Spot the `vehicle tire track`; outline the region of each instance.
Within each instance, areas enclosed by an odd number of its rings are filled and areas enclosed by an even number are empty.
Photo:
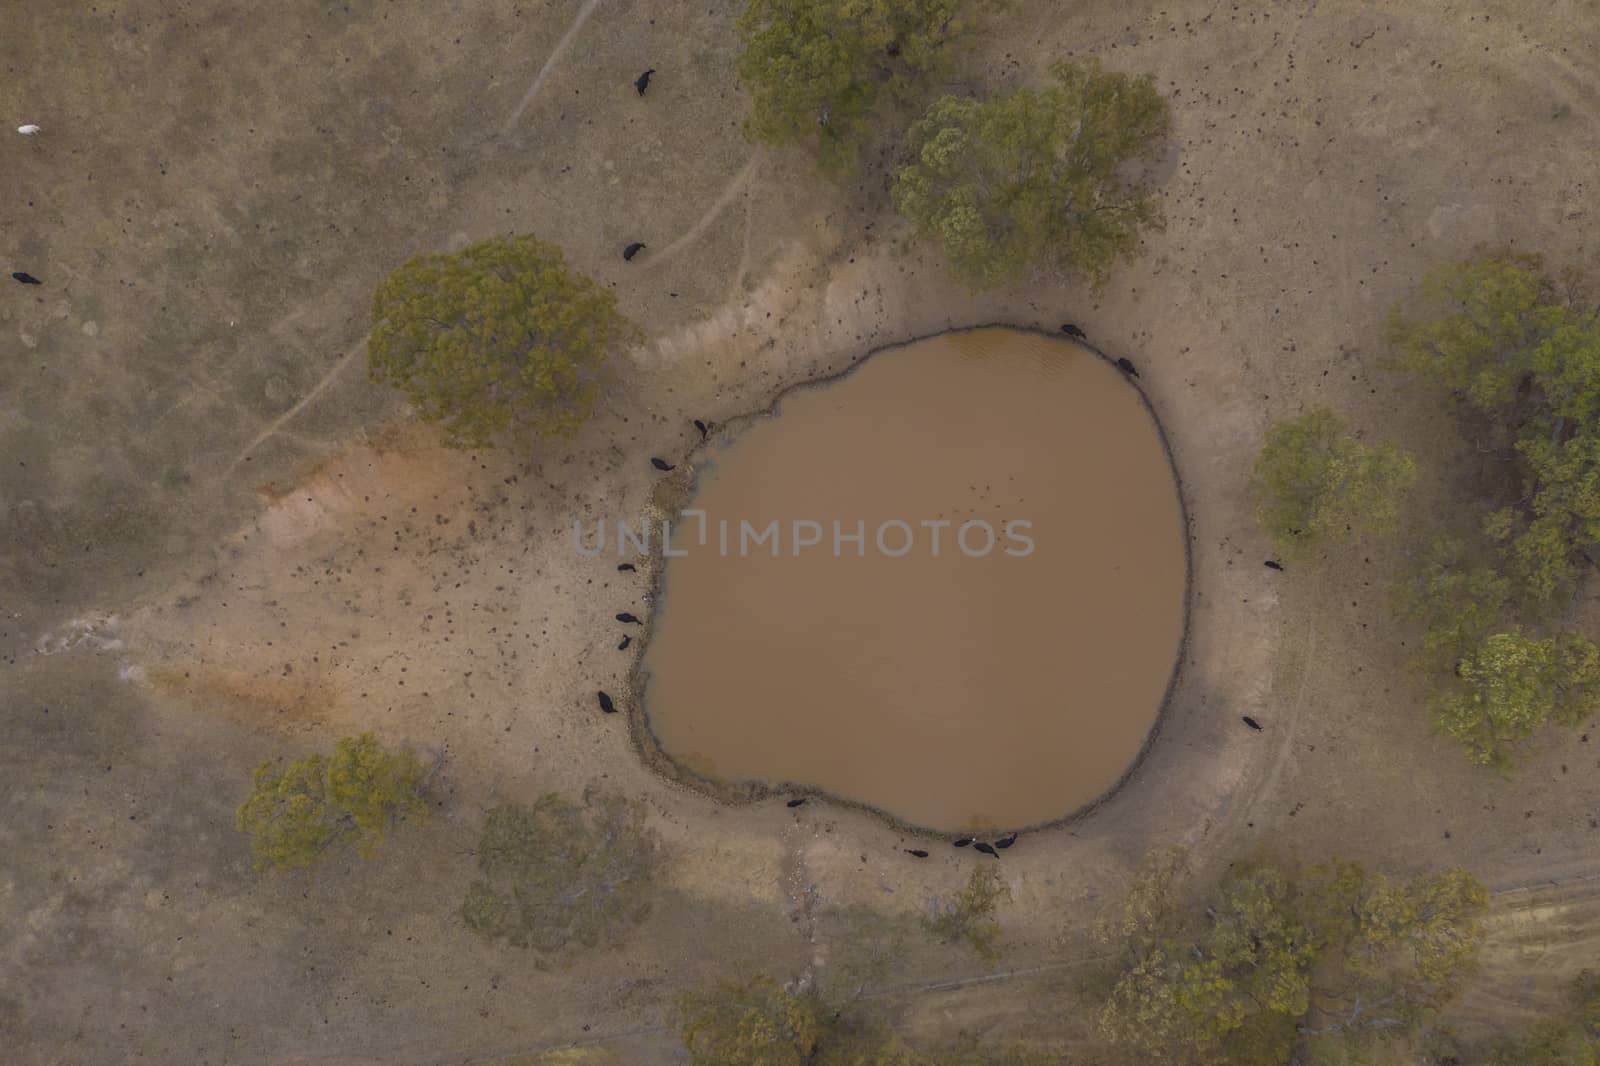
[[[966,987],[1058,972],[1103,961],[1106,956],[1092,956],[1082,958],[1049,962],[1018,969],[874,990],[863,994],[862,999],[888,998],[959,990]],[[576,1040],[550,1043],[533,1047],[523,1046],[507,1054],[501,1053],[464,1060],[454,1059],[448,1060],[456,1066],[484,1066],[567,1050],[606,1045],[643,1036],[664,1036],[675,1031],[672,1025],[654,1025],[591,1036]]]
[[[1260,806],[1275,790],[1292,751],[1297,725],[1301,716],[1315,653],[1316,639],[1316,621],[1314,615],[1308,623],[1305,644],[1302,654],[1299,683],[1293,700],[1284,716],[1286,723],[1281,743],[1264,776],[1244,810],[1246,820],[1255,818]]]
[[[731,179],[713,204],[693,226],[659,253],[651,258],[646,265],[646,270],[653,270],[666,262],[699,239],[734,200],[753,177],[760,159],[759,151],[754,153],[737,174]]]
[[[751,257],[751,243],[755,210],[754,201],[754,193],[756,176],[753,172],[750,178],[745,184],[743,237],[740,261],[724,301],[730,303],[737,299],[746,282],[749,273]]]
[[[270,439],[312,402],[335,380],[345,367],[365,346],[371,335],[369,331],[354,344],[316,386],[291,408],[272,422],[235,456],[223,472],[222,480],[226,481],[243,461],[265,442]],[[544,82],[585,22],[600,4],[600,0],[586,0],[546,60],[534,80],[502,127],[502,134],[511,131],[536,97]]]
[[[532,83],[501,128],[501,134],[510,133],[537,95],[547,77],[584,24],[599,5],[600,0],[586,0],[563,35],[557,43]]]
[[[315,400],[338,376],[352,359],[364,349],[371,335],[369,331],[361,337],[308,393],[271,423],[238,453],[222,473],[222,480],[226,481],[243,461],[247,459],[259,446],[277,434],[302,410]]]
[[[1105,954],[1052,961],[1015,969],[876,989],[862,994],[863,999],[907,997],[959,990],[968,987],[1059,972],[1106,961]],[[604,1045],[645,1036],[662,1036],[674,1031],[670,1025],[655,1025],[590,1036],[578,1040],[549,1043],[535,1047],[522,1047],[510,1053],[466,1060],[450,1060],[464,1066],[483,1066],[523,1056],[545,1054],[556,1051]],[[1571,902],[1582,903],[1600,894],[1600,872],[1585,872],[1567,878],[1543,880],[1493,889],[1489,892],[1492,899],[1499,900],[1522,893],[1555,887],[1562,888],[1583,885],[1587,888],[1575,894]]]

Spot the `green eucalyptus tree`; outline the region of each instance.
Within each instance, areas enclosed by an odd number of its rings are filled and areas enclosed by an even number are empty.
[[[526,437],[571,435],[587,419],[600,390],[600,370],[607,357],[638,338],[638,332],[618,311],[612,292],[568,267],[559,248],[527,236],[484,240],[453,253],[418,255],[398,268],[377,288],[372,307],[373,328],[368,344],[369,368],[374,381],[391,383],[404,392],[423,420],[442,425],[450,444],[482,448],[507,433]]]

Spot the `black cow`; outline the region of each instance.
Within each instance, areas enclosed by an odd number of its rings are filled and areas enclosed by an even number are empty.
[[[1074,323],[1066,323],[1061,326],[1061,331],[1074,338],[1079,339],[1086,339],[1086,333]]]
[[[622,563],[617,566],[617,570],[620,572],[632,572],[636,570],[635,565],[630,563]]]
[[[1118,357],[1115,362],[1118,368],[1125,373],[1134,378],[1139,378],[1139,373],[1132,361],[1124,357]]]
[[[28,273],[19,271],[13,272],[11,276],[17,281],[23,284],[32,285],[41,285],[42,281]]]
[[[1284,566],[1278,561],[1269,559],[1264,562],[1264,565],[1268,568],[1277,571],[1284,571]]]
[[[644,96],[648,88],[651,77],[655,72],[654,68],[650,68],[641,74],[633,83],[639,96]]]
[[[599,705],[604,713],[615,713],[616,708],[612,699],[605,691],[597,691]]]
[[[631,636],[625,635],[617,647],[617,650],[623,650],[629,647],[631,643]]]
[[[918,858],[925,858],[929,857],[929,852],[921,849],[903,849],[906,853]]]
[[[708,425],[704,421],[696,419],[693,424],[700,434],[703,440],[707,438],[708,434]]]
[[[789,808],[798,808],[807,802],[806,798],[802,797],[789,800],[785,805]]]
[[[1250,716],[1245,715],[1240,718],[1251,730],[1260,731],[1264,728],[1257,720]]]
[[[1005,849],[1010,847],[1018,840],[1018,834],[1013,833],[994,842],[994,847],[1001,849]]]
[[[976,850],[994,857],[998,858],[998,854],[994,847],[987,843],[983,842],[977,842],[974,846]]]
[[[631,242],[624,247],[623,254],[625,261],[631,261],[642,250],[647,247],[644,242]]]
[[[617,613],[615,617],[617,621],[629,624],[642,624],[641,620],[633,614],[627,612]]]
[[[656,457],[650,459],[651,464],[656,470],[665,472],[675,469],[675,464],[671,464],[660,458]]]
[[[953,846],[960,848],[969,846],[973,843],[973,839],[969,837],[965,837],[957,839],[953,842]]]

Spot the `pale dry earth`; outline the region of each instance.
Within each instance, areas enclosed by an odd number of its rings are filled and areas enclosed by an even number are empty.
[[[620,721],[595,714],[592,692],[626,676],[612,614],[646,609],[638,582],[567,550],[572,518],[645,508],[655,481],[646,457],[687,453],[691,422],[762,408],[782,386],[840,369],[873,347],[973,323],[1080,324],[1103,351],[1132,358],[1172,441],[1190,515],[1195,585],[1188,662],[1164,732],[1132,785],[1084,822],[1026,837],[1005,857],[1009,979],[916,992],[983,972],[960,951],[917,946],[878,1001],[917,1038],[1075,1039],[1084,1022],[1057,963],[1146,848],[1180,841],[1214,864],[1257,844],[1411,870],[1460,861],[1498,888],[1560,882],[1499,897],[1485,970],[1460,1011],[1480,1024],[1541,1009],[1564,972],[1592,957],[1594,857],[1600,764],[1586,738],[1552,734],[1507,781],[1472,768],[1428,729],[1384,600],[1397,549],[1373,543],[1271,573],[1244,491],[1264,424],[1318,401],[1341,407],[1371,435],[1397,437],[1435,470],[1416,511],[1424,520],[1449,502],[1468,455],[1434,405],[1381,367],[1383,316],[1431,262],[1495,241],[1586,264],[1600,32],[1595,3],[1017,3],[966,60],[974,84],[993,89],[1037,81],[1054,58],[1094,55],[1118,70],[1153,72],[1174,103],[1175,129],[1162,192],[1170,225],[1099,295],[1046,271],[1003,293],[971,296],[894,223],[878,176],[836,191],[794,153],[752,150],[740,137],[732,6],[662,2],[228,5],[24,0],[0,11],[0,113],[45,132],[0,140],[0,235],[8,262],[47,284],[0,289],[0,769],[0,1040],[23,1063],[434,1063],[479,1061],[599,1040],[571,1062],[681,1062],[663,1023],[672,994],[696,980],[745,967],[821,978],[851,937],[838,912],[853,903],[911,916],[964,881],[972,857],[945,849],[919,864],[879,820],[826,806],[729,808],[667,785],[637,764]],[[653,338],[619,367],[606,407],[575,441],[531,455],[446,453],[363,377],[361,348],[371,287],[407,255],[509,231],[538,233],[609,285]],[[455,918],[485,807],[595,780],[645,797],[671,859],[661,903],[624,949],[541,971],[525,953],[480,943]],[[437,817],[367,862],[337,861],[312,876],[259,879],[231,819],[254,763],[362,728],[445,755]],[[646,65],[660,71],[643,101],[628,83]],[[617,252],[635,238],[651,249],[630,265]]]

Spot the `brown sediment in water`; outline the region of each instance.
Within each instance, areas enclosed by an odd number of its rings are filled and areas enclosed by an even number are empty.
[[[729,426],[696,457],[692,474],[663,483],[656,502],[666,516],[687,508],[706,511],[706,546],[697,544],[698,520],[674,518],[673,559],[662,560],[659,524],[652,539],[658,596],[636,672],[634,734],[641,752],[660,771],[726,799],[754,798],[776,787],[818,790],[913,826],[952,830],[1030,826],[1060,819],[1098,803],[1125,779],[1152,737],[1176,671],[1186,620],[1188,558],[1182,502],[1164,438],[1142,395],[1107,360],[1082,345],[1037,333],[992,327],[939,335],[874,353],[839,376],[786,391],[770,409]],[[760,531],[777,520],[780,547],[741,545],[741,523]],[[822,543],[796,548],[794,521],[817,521]],[[865,532],[864,544],[832,541],[836,519],[843,533]],[[945,521],[936,556],[929,522]]]

